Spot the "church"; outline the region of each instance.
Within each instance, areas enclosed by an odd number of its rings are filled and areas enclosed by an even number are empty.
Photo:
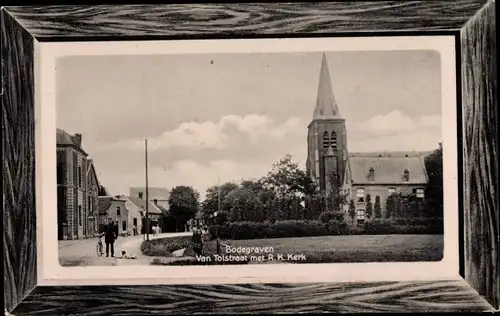
[[[307,146],[308,150],[306,169],[309,176],[318,184],[321,191],[331,195],[332,188],[347,195],[347,201],[353,201],[356,209],[355,223],[361,224],[370,219],[365,213],[368,194],[373,205],[376,198],[380,199],[382,217],[386,217],[386,200],[393,193],[414,194],[418,198],[424,199],[425,188],[428,182],[428,177],[424,161],[424,156],[429,153],[415,152],[362,152],[354,153],[348,152],[348,141],[345,120],[342,116],[335,98],[326,56],[323,52],[318,88],[317,97],[312,120],[308,126]],[[345,205],[346,213],[349,207]]]

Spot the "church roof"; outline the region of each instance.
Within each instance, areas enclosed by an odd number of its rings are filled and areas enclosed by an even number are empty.
[[[77,145],[74,141],[73,137],[70,134],[63,130],[58,128],[57,130],[56,137],[56,144],[59,145],[70,145],[75,146]]]
[[[316,105],[313,116],[313,120],[324,119],[330,119],[341,118],[338,106],[335,97],[330,76],[326,56],[323,52],[318,88]]]
[[[398,155],[392,156],[355,156],[349,155],[348,160],[352,184],[382,184],[386,185],[391,184],[426,184],[428,180],[427,173],[423,157],[415,155],[406,157]],[[369,180],[369,173],[371,168],[373,168],[374,174],[373,182]],[[408,181],[405,181],[404,176],[405,170],[408,170]]]

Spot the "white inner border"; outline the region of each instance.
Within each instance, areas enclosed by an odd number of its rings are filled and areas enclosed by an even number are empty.
[[[422,36],[418,37],[368,37],[346,38],[266,39],[156,41],[52,43],[35,43],[35,88],[36,98],[35,113],[36,143],[36,185],[38,285],[159,284],[195,284],[333,282],[352,282],[438,280],[459,279],[458,236],[457,142],[455,40],[453,36]],[[300,264],[227,265],[223,266],[116,266],[60,267],[58,260],[57,221],[56,142],[56,59],[65,56],[136,55],[163,55],[172,54],[297,52],[344,51],[376,51],[411,50],[435,50],[441,53],[443,158],[444,196],[444,258],[439,262]]]

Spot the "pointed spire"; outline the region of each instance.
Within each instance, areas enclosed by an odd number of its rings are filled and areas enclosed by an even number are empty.
[[[329,72],[326,55],[323,53],[318,87],[317,100],[316,105],[313,116],[313,120],[317,119],[328,118],[340,118],[340,114],[336,100],[333,91],[332,84]]]

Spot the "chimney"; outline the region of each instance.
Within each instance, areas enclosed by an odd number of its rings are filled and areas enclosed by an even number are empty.
[[[82,141],[82,135],[79,133],[75,133],[74,138],[75,136],[76,143],[79,148],[81,147]]]
[[[138,193],[138,197],[139,199],[143,199],[143,192],[142,191]]]
[[[368,175],[369,181],[374,181],[374,169],[372,166],[369,170],[369,177]]]
[[[409,181],[409,170],[407,169],[405,169],[404,173],[403,180],[407,182]]]

